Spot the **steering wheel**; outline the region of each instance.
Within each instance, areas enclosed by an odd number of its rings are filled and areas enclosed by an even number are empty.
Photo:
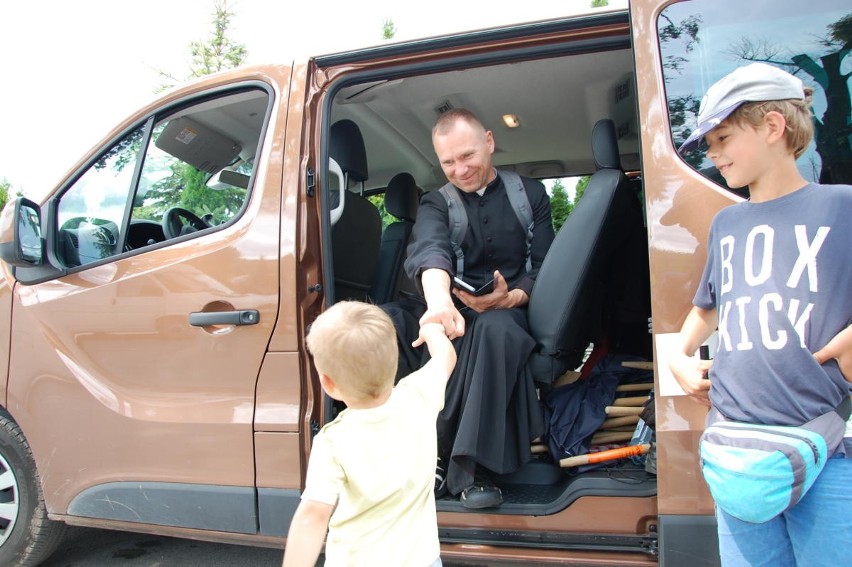
[[[209,228],[207,223],[192,212],[186,209],[179,207],[172,207],[164,212],[162,222],[162,228],[166,239],[171,239],[192,232]]]

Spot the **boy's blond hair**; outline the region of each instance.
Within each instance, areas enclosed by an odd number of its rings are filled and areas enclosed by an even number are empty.
[[[796,159],[804,153],[814,136],[814,126],[810,108],[812,101],[813,89],[806,87],[804,100],[795,99],[744,103],[729,116],[728,120],[739,125],[746,123],[756,128],[762,124],[766,114],[772,111],[778,112],[786,119],[786,127],[785,138],[788,146],[793,152]]]
[[[311,326],[306,341],[318,371],[330,377],[341,392],[354,398],[361,399],[377,398],[393,386],[397,368],[398,352],[395,328],[389,316],[379,306],[357,301],[343,301],[335,304],[320,315]]]

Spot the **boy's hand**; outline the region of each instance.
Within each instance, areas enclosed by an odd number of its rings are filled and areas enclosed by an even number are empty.
[[[412,344],[413,347],[417,347],[426,342],[431,358],[427,365],[430,366],[438,365],[445,373],[447,377],[451,374],[455,366],[457,358],[455,350],[450,340],[446,335],[444,326],[439,323],[426,323],[421,325],[418,338]]]
[[[701,360],[686,355],[681,352],[674,352],[669,361],[669,366],[678,383],[689,396],[702,405],[710,408],[709,392],[711,384],[710,380],[706,378],[709,369],[712,365],[712,360]]]
[[[831,359],[836,359],[841,372],[848,382],[852,382],[852,326],[849,326],[837,334],[825,347],[814,353],[814,357],[820,365]]]
[[[422,324],[419,330],[419,336],[412,344],[413,347],[417,347],[425,343],[428,345],[429,343],[446,338],[445,328],[441,323],[433,322]]]
[[[432,324],[437,324],[441,326],[443,334],[451,340],[464,335],[465,331],[465,321],[463,317],[450,300],[447,305],[443,305],[437,308],[429,307],[419,321],[422,330],[424,326]],[[418,346],[424,342],[418,339],[418,343],[414,346]]]

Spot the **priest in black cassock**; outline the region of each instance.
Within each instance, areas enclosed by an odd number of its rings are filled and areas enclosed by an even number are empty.
[[[491,163],[495,145],[492,131],[487,131],[477,117],[465,109],[454,109],[440,115],[432,131],[434,149],[448,181],[457,188],[468,219],[468,227],[462,243],[464,280],[476,289],[494,278],[493,292],[475,296],[450,285],[459,265],[450,242],[450,222],[446,198],[437,190],[423,195],[416,219],[404,269],[424,296],[420,300],[405,300],[384,306],[396,325],[400,344],[399,378],[419,368],[428,354],[425,347],[411,348],[421,323],[441,322],[458,353],[458,363],[447,387],[444,408],[437,421],[439,462],[436,472],[436,497],[448,491],[469,508],[497,507],[503,500],[502,493],[489,476],[514,472],[530,459],[530,441],[543,434],[544,422],[531,376],[525,364],[536,343],[528,332],[526,306],[539,268],[554,237],[549,198],[541,182],[521,177],[533,215],[532,239],[520,221],[507,194],[504,182]]]

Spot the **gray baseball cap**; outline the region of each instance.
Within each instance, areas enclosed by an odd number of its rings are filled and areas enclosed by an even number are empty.
[[[715,83],[708,89],[702,100],[697,120],[697,126],[678,150],[679,154],[690,151],[698,146],[706,134],[718,125],[742,104],[749,102],[796,99],[801,100],[805,98],[803,83],[800,79],[774,66],[764,63],[753,63],[738,68]]]

